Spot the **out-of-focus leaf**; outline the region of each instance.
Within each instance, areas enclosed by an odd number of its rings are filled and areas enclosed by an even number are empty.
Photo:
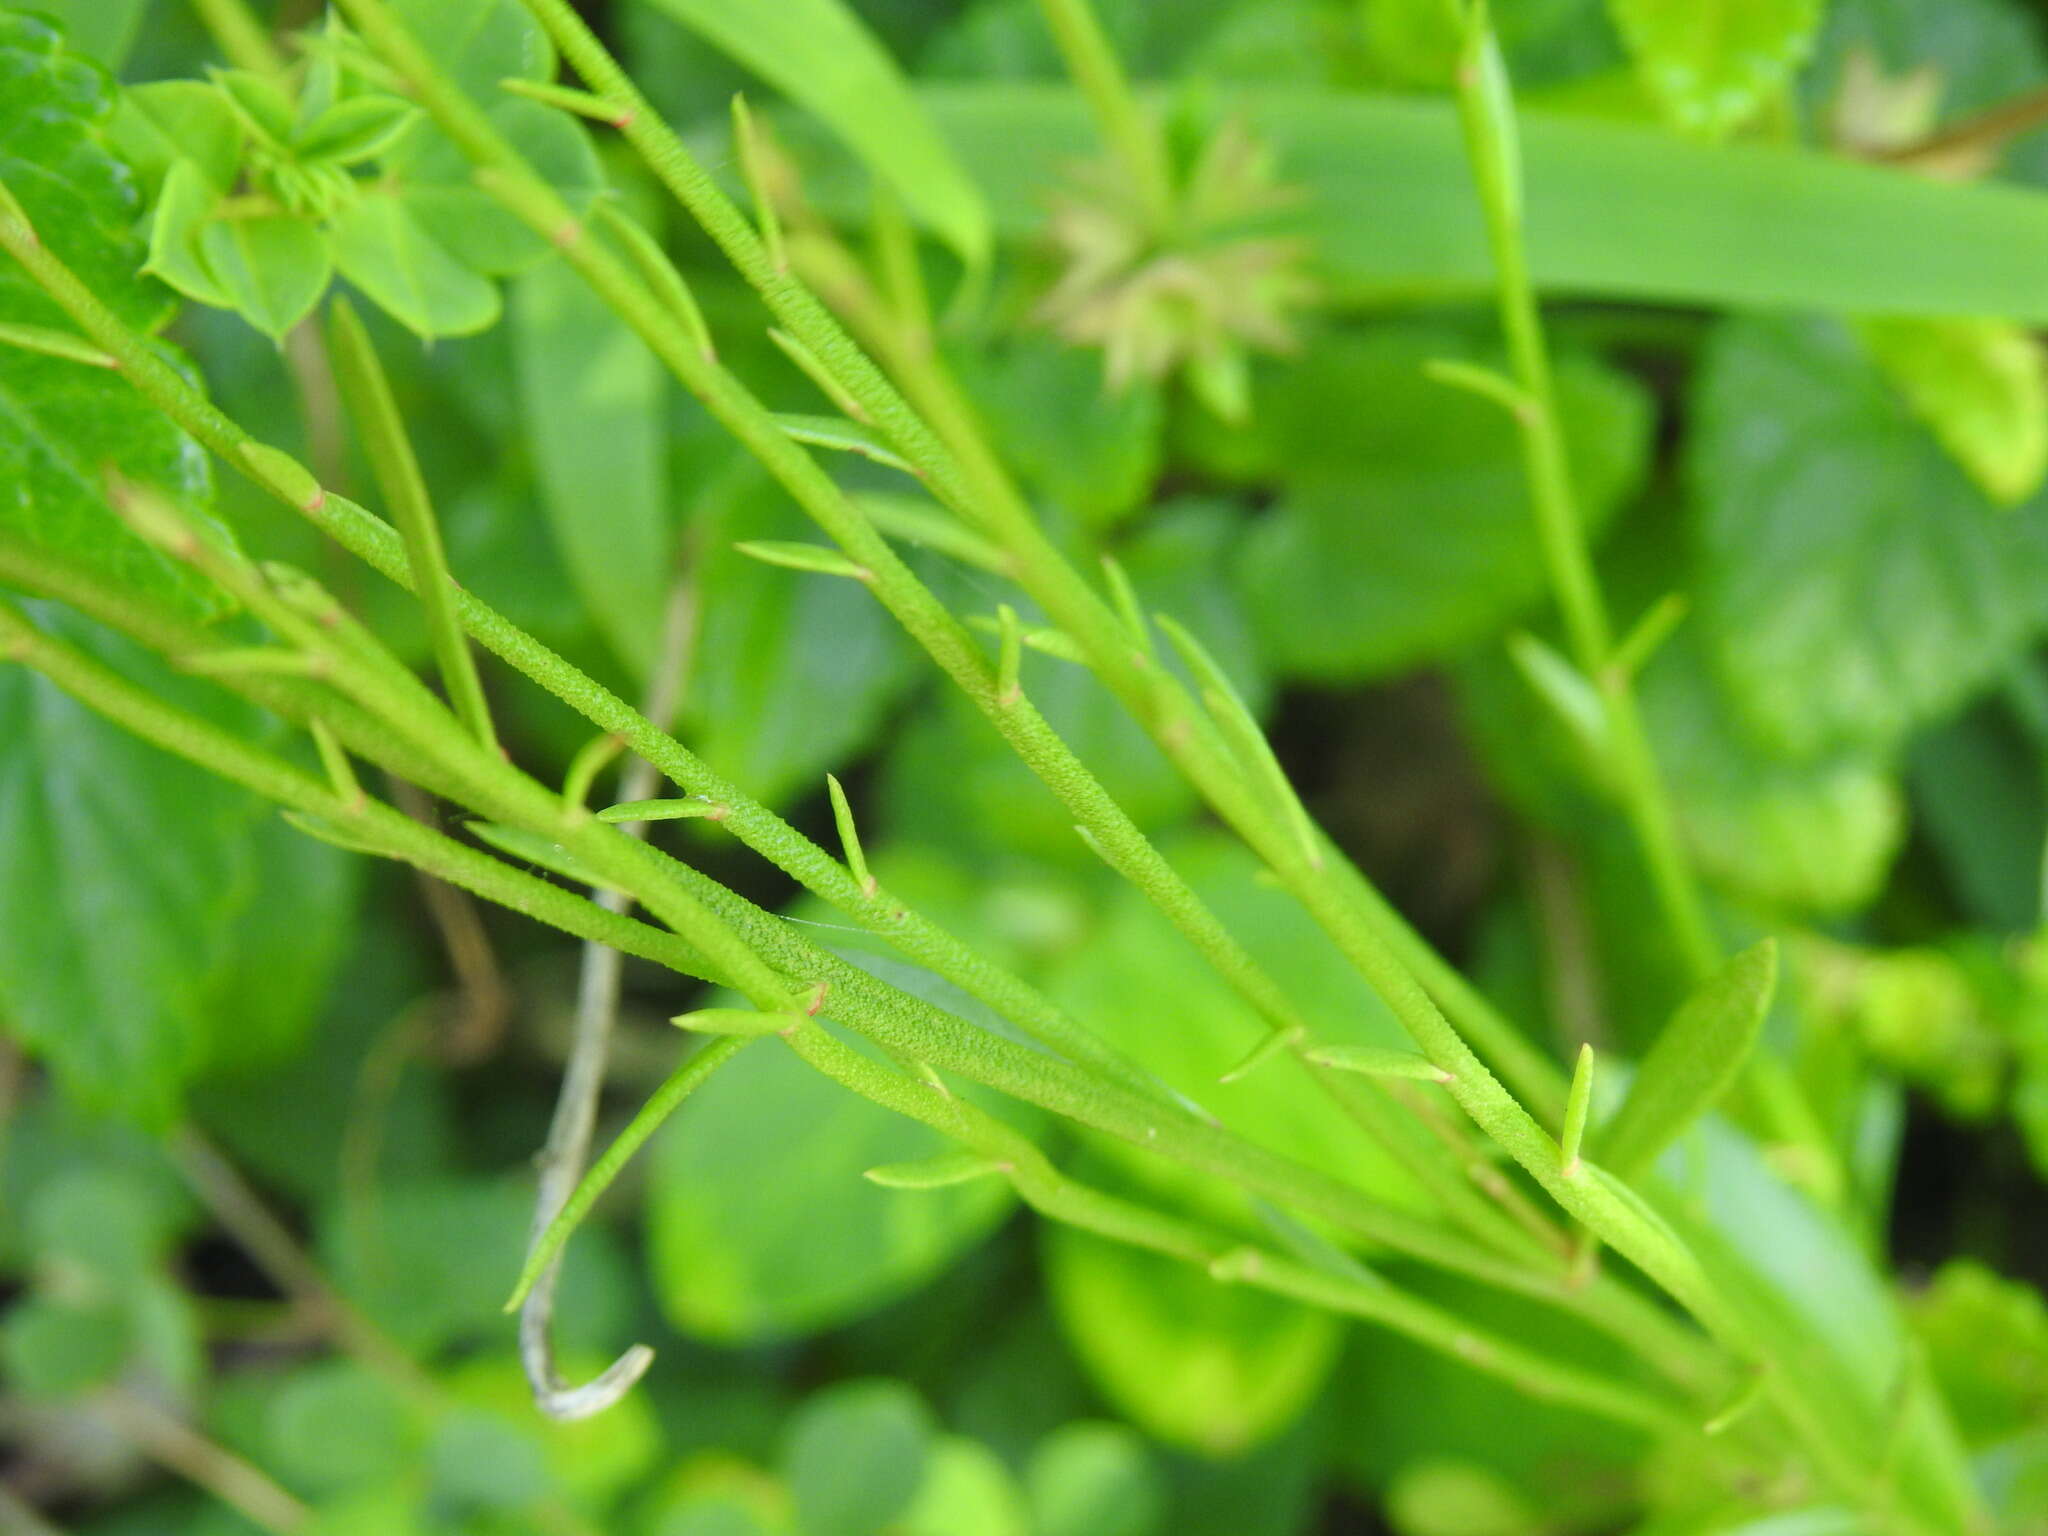
[[[194,80],[166,80],[131,86],[122,91],[110,132],[113,142],[153,196],[176,160],[191,160],[205,185],[217,195],[229,192],[240,164],[244,130],[220,88],[210,83]]]
[[[427,54],[448,69],[455,83],[474,99],[491,102],[501,94],[499,82],[507,78],[547,80],[555,73],[555,52],[545,31],[518,0],[468,0],[456,5],[443,0],[393,0],[392,7]]]
[[[1859,327],[1877,362],[1911,407],[1988,496],[2002,506],[2018,505],[2037,493],[2048,470],[2048,361],[2033,338],[2013,323],[1993,320],[1871,319]]]
[[[1051,499],[1088,526],[1105,527],[1140,507],[1160,469],[1163,414],[1158,387],[1142,381],[1114,393],[1103,384],[1100,362],[1086,350],[1059,345],[1046,338],[1020,338],[1001,348],[962,354],[957,360],[963,381],[978,405],[1004,461],[1033,492]]]
[[[1386,1492],[1387,1517],[1398,1536],[1526,1536],[1542,1527],[1522,1492],[1489,1468],[1448,1458],[1432,1458],[1413,1463],[1403,1469]]]
[[[108,509],[100,476],[108,465],[169,495],[190,512],[204,511],[211,501],[210,468],[196,447],[111,371],[15,348],[0,348],[0,529],[90,567],[99,578],[174,599],[191,613],[218,612],[221,601],[201,580],[133,537]],[[143,254],[131,232],[137,210],[131,175],[109,150],[105,134],[113,106],[105,77],[95,66],[63,50],[56,32],[36,17],[0,11],[0,174],[30,218],[42,242],[69,264],[91,290],[131,325],[151,330],[165,315],[167,292],[139,274]],[[0,320],[74,332],[73,324],[15,263],[0,261]]]
[[[1346,1359],[1331,1382],[1327,1442],[1338,1469],[1362,1486],[1385,1488],[1418,1462],[1445,1458],[1498,1477],[1561,1530],[1628,1529],[1631,1471],[1647,1446],[1644,1437],[1600,1419],[1540,1402],[1441,1353],[1376,1329],[1354,1330]],[[1603,1371],[1624,1370],[1625,1352],[1552,1311],[1472,1284],[1419,1271],[1403,1274],[1400,1281],[1458,1314],[1548,1354]]]
[[[299,1369],[268,1403],[265,1427],[269,1453],[265,1462],[291,1486],[321,1499],[386,1483],[409,1469],[425,1435],[414,1406],[389,1382],[354,1361],[326,1359]]]
[[[894,1531],[924,1481],[933,1448],[933,1427],[926,1406],[908,1386],[893,1380],[873,1379],[836,1384],[806,1400],[793,1414],[784,1437],[780,1469],[794,1501],[798,1525],[809,1536],[877,1536],[886,1529]]]
[[[1682,127],[1714,138],[1740,125],[1787,84],[1810,50],[1824,9],[1820,0],[1610,0],[1610,9],[1646,83],[1668,117]]]
[[[58,22],[72,51],[93,60],[111,74],[118,74],[135,39],[148,0],[38,0],[33,8]]]
[[[1236,1455],[1284,1430],[1307,1407],[1334,1361],[1342,1329],[1336,1318],[1243,1286],[1220,1283],[1187,1263],[1125,1246],[1064,1225],[1047,1224],[1041,1233],[1047,1284],[1056,1314],[1080,1359],[1107,1398],[1150,1433],[1170,1443],[1218,1457]]]
[[[1810,152],[1755,144],[1707,145],[1625,123],[1528,111],[1520,115],[1534,280],[1547,291],[1691,304],[1808,308],[1843,314],[1998,315],[2034,325],[2048,321],[2048,272],[2026,255],[2048,237],[2048,197],[2008,186],[1947,184]],[[1332,298],[1343,302],[1485,291],[1493,274],[1480,212],[1472,196],[1454,107],[1440,100],[1264,87],[1232,92],[1231,103],[1255,135],[1275,148],[1284,178],[1303,191],[1297,228],[1311,243]],[[997,214],[999,233],[1015,239],[1037,231],[1046,190],[1059,184],[1065,168],[1096,153],[1094,128],[1078,95],[1058,85],[974,83],[923,86],[920,95]],[[833,186],[822,173],[806,179],[821,205],[857,217],[863,205],[850,179]]]
[[[386,1182],[362,1209],[343,1202],[325,1212],[321,1244],[335,1281],[350,1299],[405,1347],[424,1353],[460,1341],[501,1336],[504,1298],[518,1272],[531,1215],[532,1196],[524,1181],[484,1181],[422,1174]],[[628,1327],[630,1283],[616,1245],[603,1229],[581,1231],[567,1253],[562,1287],[578,1298],[573,1317],[566,1308],[557,1328],[569,1330],[564,1347],[574,1349],[604,1341]]]
[[[1441,330],[1383,330],[1349,343],[1325,344],[1284,376],[1258,410],[1286,487],[1280,504],[1253,529],[1245,544],[1240,577],[1265,654],[1290,671],[1330,680],[1379,675],[1479,638],[1537,600],[1544,590],[1543,566],[1512,422],[1497,405],[1427,381],[1422,368],[1430,358],[1469,349]],[[1639,389],[1620,376],[1577,357],[1559,369],[1560,398],[1587,523],[1596,534],[1641,474],[1650,410]]]
[[[1159,1470],[1145,1442],[1127,1426],[1108,1422],[1074,1421],[1046,1436],[1034,1449],[1025,1475],[1037,1536],[1156,1536],[1165,1513],[1165,1495]]]
[[[845,0],[648,0],[656,8],[699,33],[826,123],[902,198],[906,206],[973,267],[986,261],[991,243],[990,212],[982,194],[955,159],[944,135],[937,131],[895,65]]]
[[[1912,137],[1934,132],[2037,88],[2048,66],[2048,54],[2035,16],[2006,0],[1943,0],[1938,5],[1916,0],[1829,0],[1818,49],[1804,80],[1809,101],[1841,122],[1840,104],[1859,55],[1890,81],[1909,86],[1916,74],[1931,77],[1931,111],[1911,128]],[[2048,163],[2040,137],[2023,134],[1987,154],[2010,172],[2038,184]]]
[[[898,1519],[896,1528],[905,1536],[1019,1536],[1034,1536],[1022,1493],[1001,1458],[980,1442],[958,1436],[944,1436],[931,1442],[923,1479],[911,1504]]]
[[[336,215],[331,233],[333,256],[340,273],[391,315],[423,338],[464,335],[489,328],[500,315],[500,297],[494,284],[458,260],[432,236],[400,196],[370,192],[347,206]]]
[[[748,1049],[720,1070],[661,1132],[653,1150],[646,1198],[653,1277],[658,1296],[676,1327],[722,1344],[787,1337],[850,1319],[916,1287],[989,1230],[1013,1201],[1004,1180],[979,1180],[932,1191],[890,1191],[861,1178],[866,1168],[933,1155],[949,1145],[936,1133],[848,1093],[773,1043]]]
[[[2048,1307],[2037,1290],[2021,1281],[2007,1280],[1975,1261],[1960,1259],[1945,1264],[1925,1290],[1909,1299],[1909,1316],[1915,1334],[1926,1348],[1928,1364],[1964,1435],[1972,1444],[1983,1444],[2048,1421]]]
[[[294,133],[292,148],[301,159],[351,165],[379,154],[409,125],[418,110],[400,98],[384,95],[355,96],[332,105]]]
[[[440,247],[473,272],[493,276],[515,275],[539,264],[551,251],[547,242],[476,185],[468,159],[431,121],[417,120],[382,158],[379,165],[408,214]],[[494,84],[485,100],[495,102],[486,113],[491,123],[581,217],[606,185],[589,133],[569,114],[520,98],[505,99]]]
[[[2004,709],[1990,700],[1914,737],[1905,757],[1916,830],[1925,837],[1968,921],[2003,935],[2033,930],[2042,920],[2042,849],[2048,842],[2048,783],[2044,783],[2039,751]]]
[[[217,219],[203,227],[199,251],[236,310],[259,329],[278,341],[305,317],[326,289],[332,274],[332,261],[325,238],[310,224],[289,216]]]
[[[1710,343],[1694,398],[1697,413],[1688,466],[1702,569],[1701,618],[1729,691],[1766,742],[1795,757],[1846,747],[1889,747],[1913,726],[1959,703],[2040,626],[2048,574],[2048,498],[2001,516],[1911,414],[1844,330],[1833,323],[1759,318],[1730,321]]]
[[[660,1462],[664,1451],[662,1430],[646,1396],[633,1393],[599,1417],[567,1423],[544,1420],[533,1409],[531,1391],[519,1362],[509,1354],[491,1354],[468,1359],[445,1379],[449,1395],[506,1436],[530,1445],[548,1479],[581,1507],[602,1509],[614,1503]],[[579,1349],[566,1352],[560,1368],[574,1380],[588,1380],[603,1368],[604,1362]]]
[[[1719,1099],[1736,1077],[1759,1036],[1776,987],[1776,948],[1768,939],[1742,952],[1700,986],[1667,1022],[1630,1082],[1627,1099],[1596,1140],[1596,1160],[1625,1182],[1647,1167]]]
[[[9,851],[0,864],[0,1012],[30,1051],[47,1059],[68,1092],[94,1106],[150,1121],[168,1120],[184,1084],[205,1068],[217,1045],[212,1001],[252,869],[247,833],[261,809],[248,794],[158,751],[76,703],[36,676],[13,666],[0,672],[0,844]],[[52,610],[39,616],[70,638],[102,650],[113,666],[164,697],[222,722],[247,728],[249,712],[223,706],[218,690],[177,675],[132,646],[104,641]]]
[[[527,438],[535,459],[544,507],[558,547],[590,614],[622,660],[643,676],[660,644],[666,600],[676,566],[667,474],[663,374],[645,346],[564,262],[551,262],[519,279],[512,294],[512,331]]]
[[[121,1309],[106,1303],[83,1306],[52,1298],[34,1297],[13,1306],[0,1323],[0,1362],[13,1389],[28,1401],[59,1399],[111,1381],[119,1371],[131,1340]]]
[[[843,764],[859,750],[916,673],[908,645],[897,625],[863,585],[836,577],[793,571],[759,562],[731,547],[737,542],[796,538],[811,531],[809,524],[751,466],[734,471],[728,460],[723,480],[698,498],[695,514],[703,552],[698,567],[702,625],[694,684],[684,705],[695,749],[707,760],[770,804],[820,785],[824,773]]]

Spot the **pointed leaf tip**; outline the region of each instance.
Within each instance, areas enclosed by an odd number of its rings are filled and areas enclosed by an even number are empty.
[[[955,1150],[927,1158],[877,1166],[866,1170],[862,1177],[886,1188],[912,1190],[927,1190],[947,1187],[1005,1171],[1002,1165],[972,1152]]]
[[[1622,1107],[1600,1137],[1600,1162],[1624,1181],[1646,1170],[1667,1147],[1715,1104],[1739,1074],[1759,1038],[1774,994],[1777,976],[1776,940],[1766,939],[1734,957],[1680,1006],[1645,1056]]]

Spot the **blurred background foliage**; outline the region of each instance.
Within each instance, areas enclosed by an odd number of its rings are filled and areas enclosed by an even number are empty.
[[[153,752],[17,669],[0,670],[0,987],[6,1132],[0,1175],[0,1528],[100,1536],[617,1533],[621,1536],[1179,1536],[1824,1533],[1825,1516],[1745,1524],[1697,1459],[1537,1402],[1410,1345],[1016,1213],[999,1183],[904,1193],[859,1177],[938,1143],[772,1050],[743,1054],[672,1122],[572,1246],[559,1327],[573,1364],[648,1336],[661,1358],[639,1394],[590,1424],[554,1428],[530,1411],[504,1316],[577,984],[573,942],[294,834],[253,799]],[[1495,9],[1528,120],[1532,238],[1582,497],[1624,625],[1676,592],[1685,616],[1643,674],[1643,710],[1726,929],[1789,935],[1772,1035],[1825,1124],[1747,1172],[1743,1242],[1778,1256],[1817,1310],[1842,1305],[1858,1249],[1895,1277],[1931,1371],[2017,1532],[2048,1527],[2048,949],[2040,897],[2048,815],[2048,403],[2034,327],[2048,322],[2045,18],[2021,0],[1505,0]],[[861,241],[878,179],[926,230],[945,353],[1048,526],[1202,634],[1260,714],[1322,825],[1547,1050],[1637,1051],[1686,988],[1617,813],[1589,780],[1568,681],[1543,670],[1551,621],[1510,425],[1492,405],[1425,379],[1428,359],[1493,355],[1484,250],[1445,95],[1456,47],[1435,0],[1099,0],[1112,39],[1213,178],[1219,234],[1198,230],[1163,298],[1138,259],[1089,287],[1084,264],[1128,238],[1033,0],[864,0],[854,9],[613,0],[584,7],[668,116],[728,175],[727,98],[743,88],[774,132],[792,242]],[[1255,1026],[854,584],[744,559],[735,541],[802,537],[803,518],[539,242],[503,222],[399,97],[319,83],[349,42],[309,0],[257,8],[311,58],[298,103],[206,77],[216,43],[179,0],[41,0],[59,27],[0,12],[0,175],[56,166],[109,251],[95,291],[178,348],[231,414],[343,485],[364,484],[301,323],[335,281],[363,295],[467,585],[622,694],[644,689],[681,553],[698,628],[680,735],[715,767],[822,839],[827,770],[847,781],[886,880],[1258,1139],[1406,1200],[1403,1180],[1281,1065],[1216,1091]],[[1034,657],[1034,697],[1126,807],[1299,997],[1391,1043],[1393,1022],[1082,668]],[[427,656],[417,613],[207,465],[114,380],[0,351],[0,471],[45,486],[33,423],[56,417],[326,580],[411,660]],[[584,207],[612,200],[663,232],[727,360],[780,411],[829,409],[716,256],[607,136],[532,100],[493,109]],[[485,93],[554,65],[516,4],[407,2]],[[695,1001],[672,977],[630,964],[605,1120],[620,1122],[683,1048],[663,1021]],[[486,676],[514,758],[558,778],[588,729],[534,690]],[[1516,1335],[1594,1361],[1603,1345],[1554,1318],[1419,1272],[1402,1278]],[[665,828],[684,855],[765,904],[790,893],[715,830]],[[990,613],[1007,591],[934,538],[920,568],[961,610]],[[47,616],[166,693],[218,715],[218,696],[50,609]],[[834,456],[835,475],[906,519],[917,485],[887,464]],[[823,941],[915,990],[941,986],[799,902]],[[285,211],[231,217],[222,200],[260,174]],[[33,323],[39,300],[0,271],[0,318]],[[1104,1177],[1158,1183],[1157,1166],[1103,1145]],[[62,494],[39,494],[35,517],[86,519]]]

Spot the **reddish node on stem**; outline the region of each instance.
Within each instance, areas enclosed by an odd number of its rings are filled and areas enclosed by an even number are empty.
[[[815,1017],[822,1008],[829,990],[830,983],[826,981],[820,981],[814,989],[811,1000],[806,1009],[807,1016]]]

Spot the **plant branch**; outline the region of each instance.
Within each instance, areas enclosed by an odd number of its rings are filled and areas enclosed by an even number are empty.
[[[539,1179],[526,1263],[532,1271],[543,1238],[574,1195],[586,1163],[616,1015],[622,958],[617,950],[597,944],[585,944],[572,1039],[547,1140],[539,1158]],[[519,1338],[522,1363],[538,1408],[551,1419],[570,1421],[594,1415],[621,1399],[653,1360],[649,1347],[637,1343],[594,1381],[571,1389],[559,1374],[549,1333],[560,1274],[560,1258],[544,1259],[519,1312]],[[645,712],[659,730],[673,719],[685,686],[696,627],[693,582],[685,572],[673,582]],[[656,770],[643,759],[635,758],[621,775],[620,801],[648,799],[655,786]],[[594,904],[623,915],[631,902],[626,893],[607,888],[591,892]],[[646,823],[621,823],[623,835],[644,839]]]
[[[208,1439],[140,1394],[120,1388],[108,1388],[93,1399],[93,1407],[110,1424],[155,1461],[213,1495],[261,1529],[282,1536],[294,1536],[308,1525],[313,1512],[252,1464]]]

